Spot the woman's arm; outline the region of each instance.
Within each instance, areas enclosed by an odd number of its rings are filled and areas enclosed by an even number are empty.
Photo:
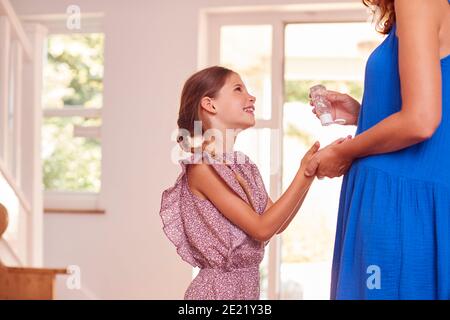
[[[399,42],[399,70],[401,83],[402,107],[400,111],[390,116],[352,140],[330,148],[326,148],[312,159],[306,171],[308,175],[315,172],[318,166],[317,175],[333,177],[341,175],[344,168],[356,158],[400,150],[430,138],[440,124],[442,111],[442,92],[439,45],[439,29],[442,17],[439,3],[425,0],[396,0],[395,4]]]
[[[289,218],[301,199],[303,198],[313,181],[313,178],[304,177],[304,168],[306,161],[303,161],[295,177],[289,187],[277,201],[261,215],[255,212],[253,208],[238,196],[222,179],[210,165],[207,164],[189,165],[188,176],[189,185],[193,193],[198,193],[212,202],[223,215],[254,239],[261,241],[267,241],[282,227],[285,221]],[[308,160],[319,149],[319,144],[315,143],[305,156],[304,160]]]

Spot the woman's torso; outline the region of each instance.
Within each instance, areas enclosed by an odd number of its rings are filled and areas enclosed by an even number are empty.
[[[440,183],[446,185],[450,184],[450,166],[446,165],[450,156],[450,55],[445,57],[440,61],[442,77],[442,119],[439,127],[431,138],[423,142],[395,152],[371,156],[355,161],[355,165],[364,165],[376,168],[395,175],[420,180]],[[371,55],[366,67],[364,95],[358,124],[357,135],[362,133],[389,116],[401,110],[402,102],[398,58],[398,40],[395,24],[394,27],[380,46]]]

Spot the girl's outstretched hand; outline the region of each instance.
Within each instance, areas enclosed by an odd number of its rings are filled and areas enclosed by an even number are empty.
[[[305,169],[307,165],[312,158],[318,151],[320,147],[320,142],[318,141],[316,141],[306,153],[303,157],[303,158],[301,162],[301,167]]]

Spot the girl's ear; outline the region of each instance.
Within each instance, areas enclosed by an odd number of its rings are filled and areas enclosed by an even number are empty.
[[[217,113],[217,111],[213,103],[212,99],[208,97],[203,97],[201,101],[201,108],[210,113],[215,114]]]

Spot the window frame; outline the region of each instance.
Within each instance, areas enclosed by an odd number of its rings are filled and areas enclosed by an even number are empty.
[[[102,187],[99,192],[55,190],[43,190],[43,196],[44,214],[50,214],[58,213],[67,214],[105,214]],[[68,16],[64,14],[34,15],[27,15],[19,17],[23,23],[37,23],[43,25],[48,31],[46,37],[46,41],[49,36],[60,34],[68,35],[73,34],[105,33],[103,23],[104,13],[100,12],[88,13],[82,12],[81,28],[72,30],[67,28],[66,22]],[[102,111],[103,105],[97,108],[91,108],[87,109],[81,106],[78,108],[71,108],[71,110],[59,109],[45,109],[43,105],[41,106],[43,119],[50,117],[76,117],[97,118],[101,119],[103,124]],[[78,129],[78,133],[84,137],[101,138],[101,130],[102,126],[97,130],[88,129],[84,130]],[[101,172],[103,172],[104,165],[102,159],[101,164]],[[47,47],[44,46],[45,50],[44,57],[46,58],[46,53]],[[102,183],[103,181],[103,173],[100,177]],[[102,139],[101,144],[102,149],[104,144]]]

